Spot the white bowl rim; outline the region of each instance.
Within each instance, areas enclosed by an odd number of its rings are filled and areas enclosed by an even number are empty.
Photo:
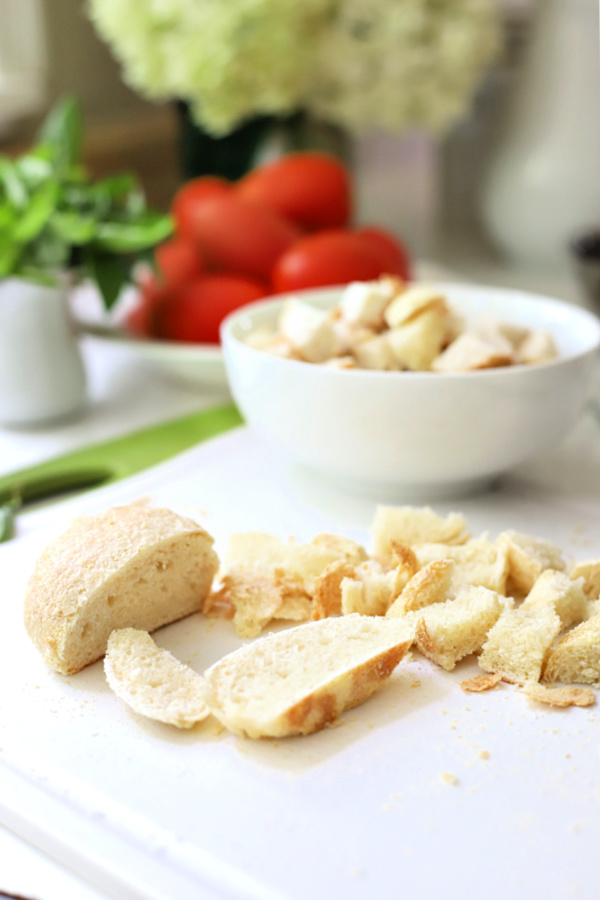
[[[595,354],[600,350],[600,318],[583,307],[551,296],[514,288],[491,286],[475,283],[452,282],[428,280],[422,282],[442,291],[467,290],[474,293],[481,291],[499,297],[505,294],[515,298],[521,297],[528,301],[541,301],[586,323],[595,331],[595,339],[585,348],[578,351],[561,355],[555,359],[535,364],[515,364],[467,372],[395,371],[383,371],[360,368],[343,369],[274,356],[247,344],[233,332],[236,324],[242,317],[279,307],[289,299],[298,298],[310,301],[311,297],[323,297],[329,294],[332,300],[346,285],[328,286],[283,293],[264,298],[234,310],[221,322],[220,330],[222,347],[230,340],[241,347],[252,356],[256,354],[269,359],[275,365],[301,367],[331,373],[330,377],[388,379],[395,377],[414,380],[441,378],[454,380],[467,379],[471,384],[474,379],[522,376],[524,372],[540,371],[558,367]]]

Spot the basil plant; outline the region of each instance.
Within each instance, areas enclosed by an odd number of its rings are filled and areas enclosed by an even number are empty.
[[[125,284],[131,281],[136,263],[151,258],[152,248],[171,234],[173,225],[170,217],[147,208],[143,192],[134,174],[120,174],[93,182],[82,162],[83,133],[81,111],[76,99],[65,98],[51,111],[41,129],[35,144],[30,151],[15,159],[0,155],[0,278],[20,277],[51,285],[56,283],[63,273],[72,272],[79,278],[89,278],[97,285],[107,310],[112,307]]]

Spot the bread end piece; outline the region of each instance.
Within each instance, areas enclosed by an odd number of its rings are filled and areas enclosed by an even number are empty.
[[[200,525],[167,509],[132,504],[78,519],[60,536],[50,543],[38,559],[28,583],[24,603],[24,620],[26,631],[49,667],[62,674],[73,674],[104,655],[109,636],[113,630],[132,626],[149,632],[200,610],[209,592],[218,567],[218,558],[212,547],[213,539]]]

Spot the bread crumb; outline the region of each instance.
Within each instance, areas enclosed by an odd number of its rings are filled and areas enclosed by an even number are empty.
[[[479,759],[486,760],[490,759],[490,753],[486,750],[482,750],[479,754]]]
[[[445,784],[452,786],[458,785],[459,781],[456,775],[447,771],[443,771],[440,776],[440,780]]]
[[[589,689],[568,687],[554,688],[549,688],[536,683],[526,684],[523,691],[530,699],[556,707],[563,708],[571,706],[577,706],[584,707],[589,706],[595,703],[596,699],[593,691]]]
[[[501,675],[494,673],[487,674],[482,674],[465,680],[460,683],[460,687],[465,691],[470,692],[483,692],[494,688],[502,679]]]

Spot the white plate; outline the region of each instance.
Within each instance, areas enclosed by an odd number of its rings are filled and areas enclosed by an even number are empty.
[[[215,732],[208,722],[185,734],[134,715],[108,689],[100,662],[69,679],[49,673],[24,632],[20,610],[25,581],[40,547],[76,512],[96,510],[149,493],[154,501],[197,516],[214,536],[220,553],[230,532],[257,529],[306,540],[319,531],[338,531],[366,542],[374,510],[370,501],[350,497],[285,466],[244,427],[131,479],[24,517],[42,530],[0,548],[3,579],[0,642],[0,820],[116,898],[276,900],[396,900],[407,891],[417,900],[440,896],[453,900],[484,892],[488,900],[516,897],[597,900],[600,877],[600,787],[598,779],[599,708],[558,710],[532,705],[514,686],[502,685],[487,694],[464,694],[458,682],[477,671],[473,661],[464,661],[450,674],[417,657],[402,663],[384,690],[342,718],[340,725],[309,737],[275,741],[246,741]],[[553,540],[578,559],[600,555],[600,433],[590,414],[561,450],[513,473],[498,489],[460,504],[474,533],[511,527]],[[200,671],[238,642],[229,622],[193,617],[158,631],[155,640]]]
[[[169,377],[191,386],[227,387],[227,377],[220,345],[208,344],[193,344],[138,338],[126,330],[123,324],[128,313],[137,302],[137,291],[132,288],[125,290],[111,313],[106,313],[96,289],[89,284],[74,290],[71,302],[72,315],[78,328],[84,333],[109,342],[118,343],[140,359],[149,363]]]

